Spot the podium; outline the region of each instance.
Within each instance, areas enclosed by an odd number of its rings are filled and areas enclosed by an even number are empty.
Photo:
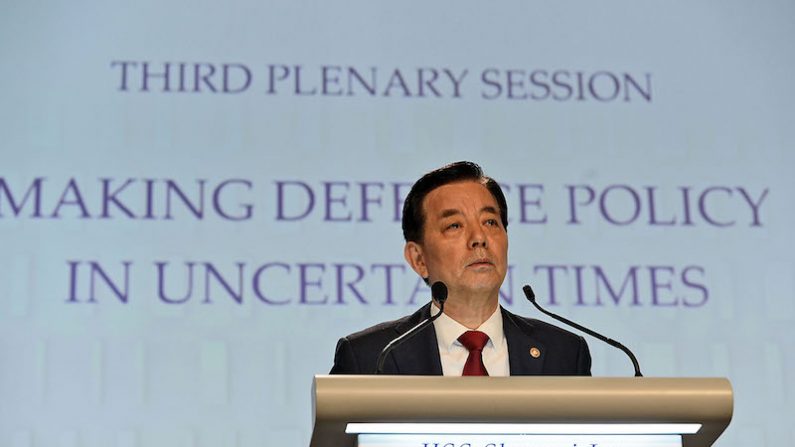
[[[372,376],[342,376],[315,376],[313,386],[313,408],[314,424],[310,447],[640,447],[706,447],[712,445],[729,424],[733,410],[733,394],[729,380],[718,378],[607,378],[538,376],[506,377]]]

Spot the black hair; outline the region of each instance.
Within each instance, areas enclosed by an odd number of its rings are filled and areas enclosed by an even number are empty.
[[[492,178],[485,176],[480,166],[475,163],[467,161],[458,161],[429,172],[416,181],[407,196],[403,205],[402,224],[403,235],[406,242],[422,242],[425,219],[423,208],[424,198],[432,191],[441,186],[452,183],[469,180],[479,182],[485,186],[495,199],[498,205],[501,221],[506,230],[508,224],[506,199],[498,183]]]

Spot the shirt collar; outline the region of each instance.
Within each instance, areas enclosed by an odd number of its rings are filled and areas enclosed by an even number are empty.
[[[446,314],[442,314],[439,318],[434,321],[434,327],[439,345],[449,351],[455,346],[461,346],[457,339],[465,332],[471,330],[450,317]],[[492,315],[475,330],[486,333],[489,337],[489,341],[486,346],[490,344],[496,349],[501,349],[504,342],[504,336],[501,306],[498,305]],[[431,314],[434,315],[440,310],[433,301],[431,307]]]

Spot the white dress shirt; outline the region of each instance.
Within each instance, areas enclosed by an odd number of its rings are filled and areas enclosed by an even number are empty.
[[[446,313],[433,322],[436,334],[441,362],[444,376],[461,376],[467,359],[470,352],[457,340],[464,332],[471,330],[451,318]],[[510,376],[510,370],[507,344],[504,334],[501,307],[497,306],[495,312],[476,330],[486,333],[490,338],[482,352],[483,362],[490,376]],[[440,309],[432,302],[431,314],[435,315]]]

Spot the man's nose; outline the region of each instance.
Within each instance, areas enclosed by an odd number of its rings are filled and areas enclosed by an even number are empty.
[[[479,226],[469,227],[472,228],[469,239],[469,246],[474,249],[479,247],[483,248],[487,248],[487,241],[484,230]]]

